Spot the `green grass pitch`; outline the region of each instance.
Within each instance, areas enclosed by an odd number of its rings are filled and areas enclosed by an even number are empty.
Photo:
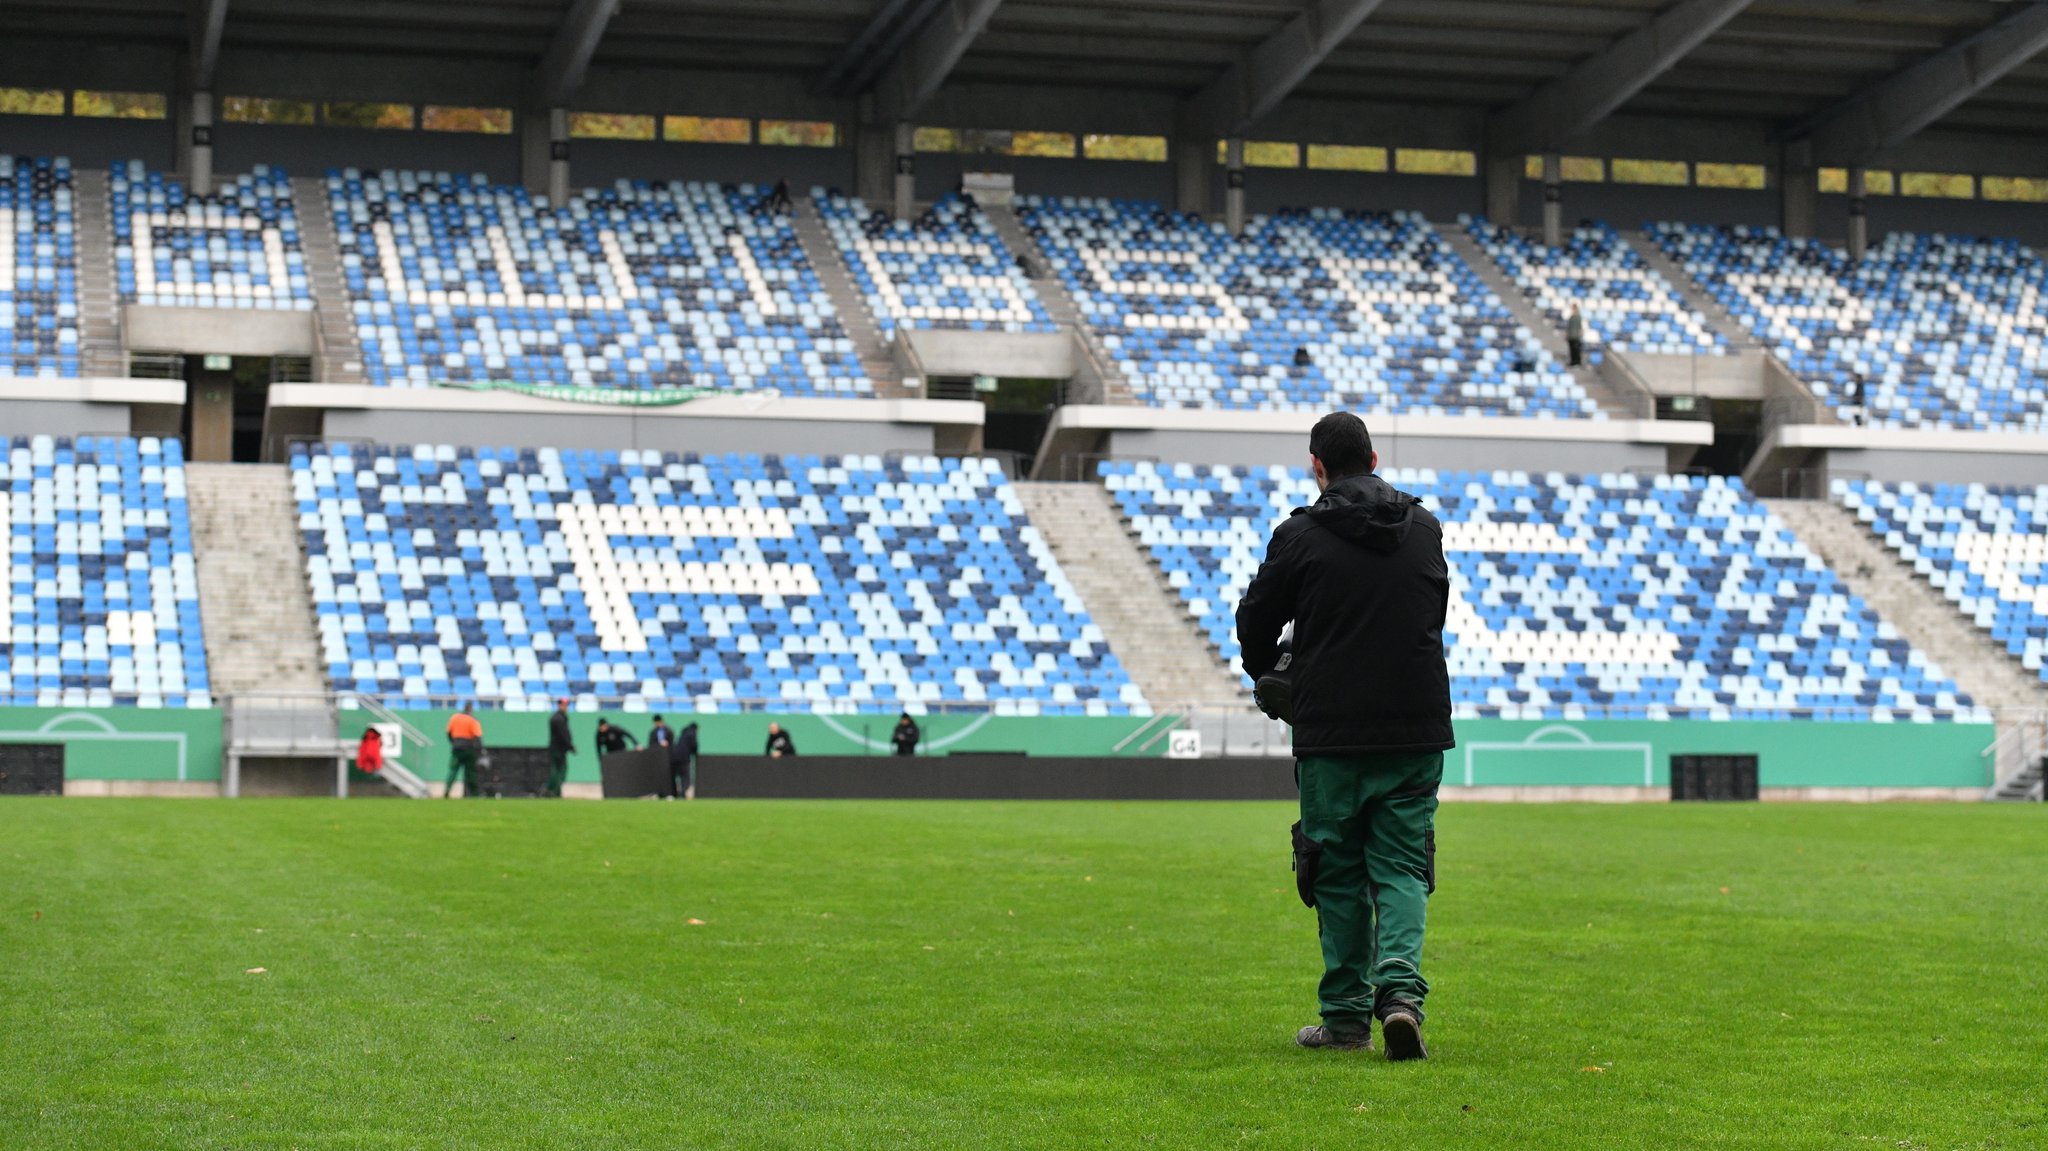
[[[2019,1148],[2048,1146],[2048,812],[1989,806],[1447,806],[1441,815],[1441,889],[1431,905],[1429,1063],[1295,1049],[1290,1036],[1313,1018],[1314,920],[1294,899],[1284,851],[1288,807],[1274,804],[640,803],[19,800],[0,803],[0,1148],[613,1149],[711,1147],[1096,1147]]]

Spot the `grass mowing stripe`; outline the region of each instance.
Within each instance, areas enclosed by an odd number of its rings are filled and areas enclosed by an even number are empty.
[[[14,1073],[0,1079],[0,1147],[326,1147],[1341,1146],[1403,1140],[1426,1146],[2022,1147],[2043,1141],[2041,962],[2047,958],[2039,811],[1989,807],[1446,807],[1428,953],[1432,1062],[1419,1066],[1291,1048],[1290,1034],[1313,1015],[1314,919],[1294,901],[1285,861],[1285,805],[936,803],[450,804],[112,801],[0,803],[0,1013]]]

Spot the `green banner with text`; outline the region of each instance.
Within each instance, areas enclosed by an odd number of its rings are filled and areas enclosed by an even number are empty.
[[[506,392],[564,403],[597,406],[630,407],[652,407],[677,406],[715,393],[711,389],[689,388],[638,389],[630,388],[608,388],[534,384],[509,381],[476,381],[472,382],[442,381],[436,387],[478,392]]]

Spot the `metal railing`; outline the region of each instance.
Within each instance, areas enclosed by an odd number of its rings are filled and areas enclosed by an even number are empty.
[[[1979,755],[1985,761],[1987,797],[1997,795],[2015,778],[2034,768],[2048,767],[2044,760],[2048,755],[2048,714],[2040,714],[2022,718],[2009,724]]]

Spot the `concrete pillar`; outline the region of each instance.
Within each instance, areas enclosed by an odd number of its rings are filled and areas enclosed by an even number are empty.
[[[1233,137],[1226,142],[1225,169],[1225,214],[1226,226],[1231,236],[1242,236],[1246,223],[1245,194],[1244,190],[1245,174],[1243,154],[1244,140]]]
[[[1781,200],[1780,228],[1787,237],[1810,238],[1815,235],[1817,225],[1818,171],[1813,163],[1810,144],[1805,141],[1793,141],[1784,148],[1778,174]]]
[[[1175,211],[1206,216],[1212,212],[1213,141],[1195,137],[1175,137],[1171,143],[1171,155],[1175,176]]]
[[[1847,173],[1848,217],[1847,222],[1848,258],[1853,262],[1861,262],[1867,250],[1868,234],[1866,193],[1867,185],[1865,169],[1852,167]]]
[[[1561,185],[1561,156],[1556,153],[1545,153],[1542,158],[1543,204],[1543,242],[1547,247],[1556,248],[1562,245],[1563,211]]]
[[[893,195],[893,172],[895,161],[894,134],[885,126],[859,120],[856,124],[853,137],[855,152],[855,194],[871,207],[890,201]]]
[[[896,220],[907,221],[913,217],[916,191],[915,170],[914,125],[899,121],[891,129],[893,155],[892,214]]]
[[[1488,154],[1482,173],[1484,182],[1485,212],[1490,222],[1499,227],[1516,227],[1519,222],[1519,193],[1524,174],[1524,160],[1521,154],[1505,155]]]
[[[180,168],[185,174],[188,191],[196,195],[211,194],[213,179],[213,149],[211,135],[214,119],[214,100],[211,92],[192,92],[188,99],[188,114],[189,126],[184,138]]]
[[[520,118],[521,182],[531,195],[546,197],[551,205],[558,206],[566,201],[571,186],[570,149],[566,109],[532,109]]]

